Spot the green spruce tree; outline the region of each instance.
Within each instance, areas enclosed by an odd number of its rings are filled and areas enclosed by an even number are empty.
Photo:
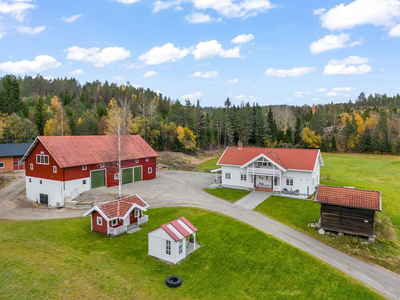
[[[45,106],[44,101],[42,97],[38,97],[37,101],[36,102],[34,113],[34,121],[36,125],[39,135],[44,135],[44,129],[46,122],[48,118]]]

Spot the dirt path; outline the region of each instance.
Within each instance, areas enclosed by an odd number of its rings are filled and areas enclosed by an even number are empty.
[[[138,194],[149,204],[151,208],[171,206],[178,206],[195,207],[217,212],[235,218],[296,247],[308,253],[337,268],[352,277],[360,281],[389,298],[394,299],[400,299],[400,276],[379,266],[364,262],[350,256],[332,248],[316,240],[311,237],[256,212],[217,198],[206,193],[201,189],[214,181],[214,175],[209,173],[174,171],[158,171],[157,179],[129,184],[123,186],[124,195]],[[48,211],[29,208],[22,208],[17,210],[9,210],[5,215],[0,213],[0,217],[16,219],[42,219],[72,217],[82,216],[83,211],[49,209]],[[104,201],[114,199],[118,192],[118,187],[108,188],[106,193],[101,189],[93,190],[85,196],[87,201],[93,199]],[[0,204],[5,195],[3,190],[0,194]]]

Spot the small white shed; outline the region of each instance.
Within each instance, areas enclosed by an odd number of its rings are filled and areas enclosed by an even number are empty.
[[[163,225],[149,232],[148,233],[148,254],[163,260],[171,262],[175,264],[184,259],[187,255],[196,250],[196,236],[197,228],[192,225],[186,218],[182,217],[178,219]],[[186,240],[187,236],[193,235],[193,244]],[[189,251],[188,246],[192,246]]]

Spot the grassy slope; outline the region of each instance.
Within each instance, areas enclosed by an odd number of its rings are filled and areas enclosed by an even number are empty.
[[[197,166],[198,169],[204,171],[209,171],[214,169],[221,168],[221,166],[217,166],[216,164],[218,161],[220,157],[219,155],[218,157],[211,159]]]
[[[114,238],[91,232],[89,218],[61,220],[18,222],[0,220],[0,299],[32,299],[43,298],[80,299],[84,298],[99,299],[254,299],[278,298],[283,299],[337,299],[339,294],[342,299],[373,299],[382,297],[344,274],[307,254],[249,226],[224,216],[200,210],[185,208],[162,208],[148,211],[150,222],[140,231],[134,234],[127,234]],[[181,265],[168,265],[152,257],[147,256],[147,231],[182,215],[188,218],[199,230],[198,236],[203,246],[191,255]],[[165,279],[172,274],[180,275],[183,279],[183,285],[177,289],[166,288]]]
[[[220,198],[224,200],[227,200],[233,203],[239,200],[250,193],[250,192],[251,191],[226,188],[215,188],[217,189],[204,188],[203,190],[208,193],[216,197]]]
[[[396,197],[396,193],[400,188],[400,175],[398,171],[400,164],[400,157],[389,156],[367,155],[323,154],[325,166],[322,170],[321,178],[327,178],[327,173],[332,180],[321,180],[321,184],[344,186],[354,186],[358,188],[380,190],[382,193],[383,213],[378,213],[379,220],[389,216],[396,229],[392,228],[391,232],[399,239],[400,235],[399,223],[400,211],[400,201]],[[387,240],[388,225],[383,228],[378,223],[377,232],[377,242],[373,245],[361,244],[362,240],[348,236],[339,240],[327,235],[322,236],[318,234],[315,228],[307,227],[307,223],[318,221],[320,212],[320,205],[311,201],[299,200],[274,196],[269,198],[255,209],[281,222],[287,224],[345,252],[379,264],[400,274],[400,247],[394,235],[391,242]]]

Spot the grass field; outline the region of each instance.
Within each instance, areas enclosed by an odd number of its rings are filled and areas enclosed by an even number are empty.
[[[364,189],[378,190],[382,191],[382,201],[383,213],[377,213],[376,235],[378,240],[372,245],[362,244],[363,239],[348,236],[338,239],[328,235],[320,236],[315,228],[307,227],[307,223],[318,221],[320,212],[320,204],[308,201],[274,196],[270,197],[255,209],[260,212],[292,227],[311,235],[327,244],[358,257],[381,265],[400,274],[400,200],[397,195],[400,190],[400,157],[392,156],[366,155],[340,154],[327,154],[323,153],[325,167],[321,167],[321,184],[344,186],[353,186]]]
[[[220,157],[219,155],[218,157],[205,161],[207,162],[201,163],[201,164],[197,166],[197,169],[201,170],[206,172],[214,169],[221,168],[221,166],[217,166],[216,164],[218,161]]]
[[[214,189],[208,188],[203,188],[204,191],[216,197],[229,201],[233,203],[239,200],[250,193],[250,192],[251,191],[226,188],[218,188]]]
[[[113,238],[90,231],[90,218],[83,218],[60,220],[17,222],[0,220],[0,299],[207,299],[339,299],[373,299],[384,298],[365,286],[308,254],[288,245],[249,226],[224,216],[200,210],[187,208],[163,208],[148,210],[149,222],[138,232]],[[199,229],[198,237],[203,245],[179,265],[169,265],[147,255],[147,237],[146,232],[162,224],[181,216],[185,216]],[[173,274],[183,277],[183,285],[175,290],[165,286],[166,277]]]

